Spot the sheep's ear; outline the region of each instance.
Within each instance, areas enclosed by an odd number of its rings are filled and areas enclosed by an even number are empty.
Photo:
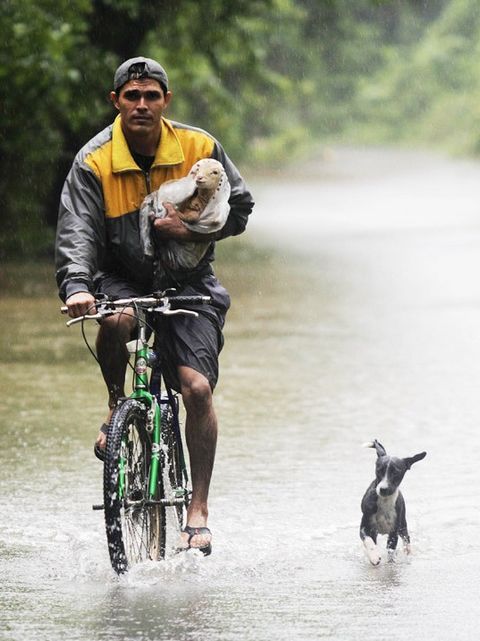
[[[421,460],[426,457],[426,452],[422,452],[411,457],[407,458],[404,459],[407,469],[410,469],[413,464]]]
[[[386,455],[386,451],[384,447],[375,439],[374,441],[370,442],[364,444],[364,447],[374,448],[376,450],[377,454],[378,457]]]

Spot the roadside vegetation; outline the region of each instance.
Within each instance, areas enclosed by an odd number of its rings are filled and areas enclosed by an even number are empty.
[[[23,258],[50,254],[60,189],[76,150],[112,119],[113,111],[107,98],[114,69],[122,60],[140,53],[159,59],[168,70],[174,95],[170,117],[206,128],[220,139],[236,163],[245,168],[281,167],[321,146],[337,142],[390,144],[405,143],[447,149],[460,154],[480,154],[480,7],[475,0],[236,0],[159,0],[3,0],[0,27],[0,79],[4,88],[0,109],[0,258]]]

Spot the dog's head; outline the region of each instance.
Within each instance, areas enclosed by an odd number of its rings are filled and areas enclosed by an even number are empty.
[[[376,494],[383,497],[393,495],[397,490],[400,485],[407,470],[409,470],[413,464],[425,458],[426,452],[419,453],[411,457],[403,458],[394,457],[387,454],[385,449],[376,439],[371,443],[367,444],[368,447],[375,448],[377,453],[376,468]]]

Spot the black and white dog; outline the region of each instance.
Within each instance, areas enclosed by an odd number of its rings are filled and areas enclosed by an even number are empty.
[[[360,537],[364,545],[368,558],[373,565],[378,565],[381,560],[381,553],[376,543],[378,534],[388,534],[387,544],[388,556],[392,558],[400,535],[404,543],[405,553],[410,554],[410,539],[407,528],[405,502],[399,487],[406,472],[416,462],[422,460],[426,455],[426,451],[407,458],[399,458],[387,455],[385,448],[375,439],[372,443],[366,443],[365,447],[375,448],[377,453],[376,468],[376,477],[367,490],[361,502],[362,518],[360,528]]]

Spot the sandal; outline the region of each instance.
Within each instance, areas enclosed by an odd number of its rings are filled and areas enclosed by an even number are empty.
[[[189,535],[188,542],[188,547],[182,548],[178,548],[178,552],[185,551],[189,549],[198,550],[205,556],[210,555],[212,551],[212,547],[211,542],[205,545],[200,547],[192,546],[190,544],[191,540],[194,536],[199,535],[206,534],[211,536],[211,530],[207,527],[193,527],[186,525],[182,531]]]
[[[104,462],[105,458],[105,449],[100,447],[96,442],[94,445],[94,453],[97,458],[101,461]],[[108,433],[109,427],[110,426],[105,423],[103,423],[99,431],[106,435]]]

